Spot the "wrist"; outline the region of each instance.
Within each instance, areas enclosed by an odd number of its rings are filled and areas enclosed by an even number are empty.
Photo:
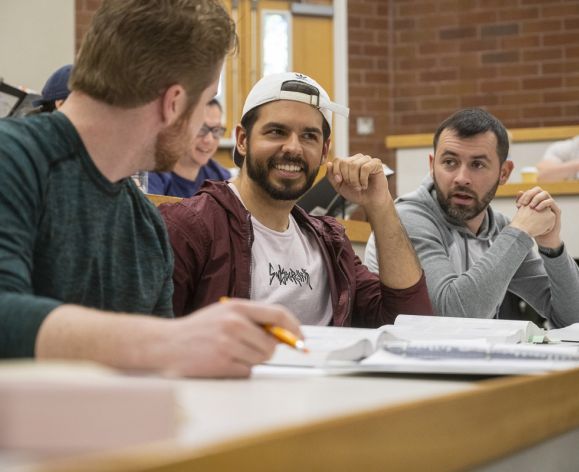
[[[515,222],[512,222],[507,226],[522,232],[523,232],[531,237],[532,237],[526,229],[519,225]]]
[[[562,242],[559,246],[552,248],[554,247],[548,247],[540,245],[539,244],[538,249],[539,253],[545,256],[550,258],[554,258],[559,256],[563,253],[564,249],[564,245]]]
[[[391,198],[381,202],[375,203],[377,202],[368,203],[360,205],[363,209],[368,218],[368,220],[372,220],[374,218],[380,218],[392,212],[396,212],[395,207],[393,200]]]
[[[134,327],[133,333],[134,341],[128,348],[127,356],[133,367],[131,368],[149,370],[159,372],[164,371],[170,364],[171,353],[169,348],[168,339],[177,340],[179,324],[173,319],[161,318],[153,316],[142,316]]]
[[[560,249],[563,244],[563,242],[558,235],[545,235],[541,236],[536,236],[535,240],[538,246],[543,248],[550,249]]]

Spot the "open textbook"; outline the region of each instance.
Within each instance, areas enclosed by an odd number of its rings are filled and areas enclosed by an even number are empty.
[[[458,371],[469,374],[469,367],[478,362],[488,366],[491,359],[494,372],[498,363],[514,363],[519,369],[523,368],[520,360],[533,361],[543,364],[530,370],[552,370],[563,364],[579,363],[579,351],[577,347],[531,343],[546,341],[545,332],[529,321],[452,318],[399,315],[394,325],[386,325],[376,329],[368,329],[306,326],[302,327],[309,353],[304,354],[285,346],[279,346],[268,364],[298,366],[348,366],[365,367],[361,370],[400,371],[412,372],[411,364],[420,364],[418,371],[427,371],[435,362],[449,365],[456,362],[464,364]],[[455,373],[454,368],[448,368],[448,372],[443,369],[442,373]],[[401,370],[397,370],[393,364],[404,364]],[[506,373],[518,373],[509,368]]]
[[[529,321],[519,320],[487,319],[407,315],[399,315],[396,319],[394,325],[384,325],[377,331],[384,332],[401,339],[417,341],[422,340],[463,339],[484,339],[490,342],[500,342],[509,343],[530,342],[541,343],[547,340],[545,330]]]

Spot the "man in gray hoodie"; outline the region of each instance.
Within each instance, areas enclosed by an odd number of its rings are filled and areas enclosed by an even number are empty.
[[[506,130],[500,121],[483,109],[459,110],[440,125],[434,134],[434,154],[429,155],[430,173],[417,190],[399,198],[396,205],[400,217],[413,243],[426,275],[429,293],[436,314],[444,316],[483,318],[517,318],[511,304],[505,302],[509,293],[519,296],[555,327],[565,326],[579,321],[579,270],[573,259],[568,255],[560,238],[560,210],[551,196],[539,187],[518,194],[516,201],[517,211],[511,221],[490,207],[498,186],[506,182],[513,168],[513,162],[507,159],[509,144]],[[367,246],[365,262],[372,272],[377,270],[375,242],[372,234]],[[538,253],[533,248],[535,241],[538,247]]]

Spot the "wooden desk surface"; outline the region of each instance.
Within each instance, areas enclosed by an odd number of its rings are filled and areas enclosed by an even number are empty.
[[[558,127],[522,128],[510,129],[513,142],[522,142],[545,141],[558,140],[570,138],[579,135],[579,126],[562,126]],[[387,148],[395,149],[421,147],[431,147],[433,140],[433,133],[422,133],[418,134],[391,135],[385,138],[385,144]]]
[[[40,470],[61,471],[85,470],[130,471],[136,470],[167,471],[201,470],[210,471],[237,470],[241,471],[358,470],[416,470],[447,471],[468,469],[533,445],[579,426],[579,369],[537,376],[509,377],[478,381],[457,379],[384,376],[295,376],[275,377],[264,375],[248,380],[187,380],[175,381],[183,413],[182,424],[178,437],[169,443],[143,446],[132,450],[74,459],[48,465]]]
[[[346,234],[352,243],[357,243],[366,244],[371,233],[371,229],[369,223],[361,221],[336,219],[345,227]],[[181,198],[169,196],[148,194],[147,197],[157,206],[163,203],[176,203],[182,200]]]
[[[579,195],[579,181],[564,181],[560,182],[547,182],[525,183],[508,183],[498,187],[496,195],[498,197],[515,197],[519,191],[524,191],[534,187],[535,186],[539,186],[550,193],[552,196],[573,195]]]

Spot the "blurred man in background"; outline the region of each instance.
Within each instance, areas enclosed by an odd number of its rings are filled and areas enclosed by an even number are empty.
[[[180,197],[190,197],[197,192],[205,180],[216,180],[220,181],[227,180],[231,177],[231,173],[214,160],[212,159],[218,148],[220,138],[224,135],[225,129],[222,125],[222,106],[216,99],[212,99],[206,106],[204,123],[194,141],[191,153],[182,157],[176,164],[172,171],[160,173],[156,172],[149,173],[147,193]]]
[[[555,142],[548,147],[542,159],[537,165],[539,173],[538,177],[540,181],[561,181],[579,178],[579,136],[569,139]]]

